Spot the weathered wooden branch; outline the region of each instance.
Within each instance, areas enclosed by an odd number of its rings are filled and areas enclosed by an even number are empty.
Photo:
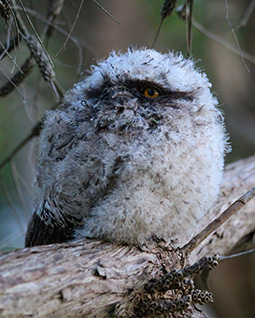
[[[134,247],[123,246],[94,240],[87,240],[68,244],[59,244],[23,249],[2,255],[0,259],[0,317],[90,317],[137,317],[135,311],[136,295],[143,290],[143,286],[146,282],[175,267],[179,268],[183,259],[180,251],[168,250],[163,242],[159,247],[156,243],[142,251]],[[255,199],[253,199],[195,248],[186,262],[195,262],[203,256],[217,253],[226,254],[237,246],[252,238],[252,234],[255,230]],[[227,165],[222,194],[214,208],[210,211],[197,230],[201,230],[232,203],[255,185],[255,156]],[[206,317],[203,313],[195,311],[184,317]]]

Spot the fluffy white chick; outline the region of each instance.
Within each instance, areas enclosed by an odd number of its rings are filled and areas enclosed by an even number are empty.
[[[135,245],[142,245],[156,235],[177,246],[184,244],[201,229],[201,220],[212,206],[218,196],[222,179],[225,152],[227,148],[227,139],[222,116],[217,100],[210,91],[211,86],[205,74],[196,69],[192,59],[184,59],[182,55],[172,53],[162,54],[150,49],[130,49],[126,54],[111,53],[109,57],[91,68],[91,74],[79,82],[66,95],[60,108],[48,113],[41,136],[37,174],[38,188],[38,198],[35,211],[30,221],[26,237],[26,246],[38,245],[85,237],[102,239]]]

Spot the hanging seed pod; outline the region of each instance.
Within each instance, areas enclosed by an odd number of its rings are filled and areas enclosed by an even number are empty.
[[[172,14],[173,11],[177,3],[177,0],[166,0],[163,5],[161,9],[161,20],[155,37],[153,42],[152,47],[153,48],[157,40],[162,24],[164,19]]]
[[[163,21],[166,17],[167,17],[171,15],[177,3],[177,0],[166,0],[163,5],[161,9],[161,15]]]
[[[47,56],[40,43],[34,36],[30,35],[29,37],[25,38],[26,43],[30,50],[31,54],[35,59],[36,62],[45,81],[49,82],[55,79],[55,73],[51,65],[48,57]]]
[[[11,11],[10,5],[8,0],[4,0],[0,1],[0,13],[1,17],[3,17],[7,23],[7,21],[8,21],[10,17]]]
[[[12,77],[10,81],[9,81],[0,88],[0,96],[2,97],[6,96],[12,92],[15,87],[16,87],[23,82],[25,78],[29,75],[35,63],[34,59],[30,57],[25,62],[21,67],[19,71]]]

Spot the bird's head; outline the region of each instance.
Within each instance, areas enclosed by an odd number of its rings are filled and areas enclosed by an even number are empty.
[[[138,130],[154,131],[165,125],[174,129],[180,128],[184,117],[200,125],[210,123],[211,119],[219,117],[220,113],[217,107],[217,100],[210,91],[211,86],[205,74],[195,68],[194,62],[190,59],[185,59],[181,54],[169,53],[163,54],[151,49],[130,49],[124,54],[112,52],[108,58],[99,62],[97,66],[92,66],[89,76],[79,82],[67,95],[65,99],[66,104],[73,109],[86,112],[98,129],[104,129],[117,132],[121,134],[129,131]]]

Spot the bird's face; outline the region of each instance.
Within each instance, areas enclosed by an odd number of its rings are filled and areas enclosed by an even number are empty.
[[[71,103],[73,108],[81,100],[85,100],[84,110],[90,118],[95,128],[116,132],[120,134],[137,131],[145,131],[153,132],[163,125],[167,125],[170,128],[176,129],[183,121],[185,117],[197,120],[202,113],[203,118],[215,109],[216,99],[213,98],[209,88],[210,84],[205,76],[195,69],[194,64],[191,60],[186,60],[180,55],[174,55],[173,53],[161,54],[153,50],[131,50],[123,55],[112,53],[109,58],[101,62],[96,66],[92,67],[92,74],[85,80],[77,84],[71,92],[74,92],[77,99],[76,104],[72,99]]]
[[[159,126],[172,119],[175,114],[181,111],[183,103],[190,103],[193,99],[192,94],[187,92],[172,91],[151,80],[142,80],[126,78],[117,82],[105,75],[103,85],[98,89],[93,89],[87,91],[87,98],[88,104],[92,105],[94,119],[97,127],[103,129],[118,131],[120,133],[136,129],[153,131]]]

